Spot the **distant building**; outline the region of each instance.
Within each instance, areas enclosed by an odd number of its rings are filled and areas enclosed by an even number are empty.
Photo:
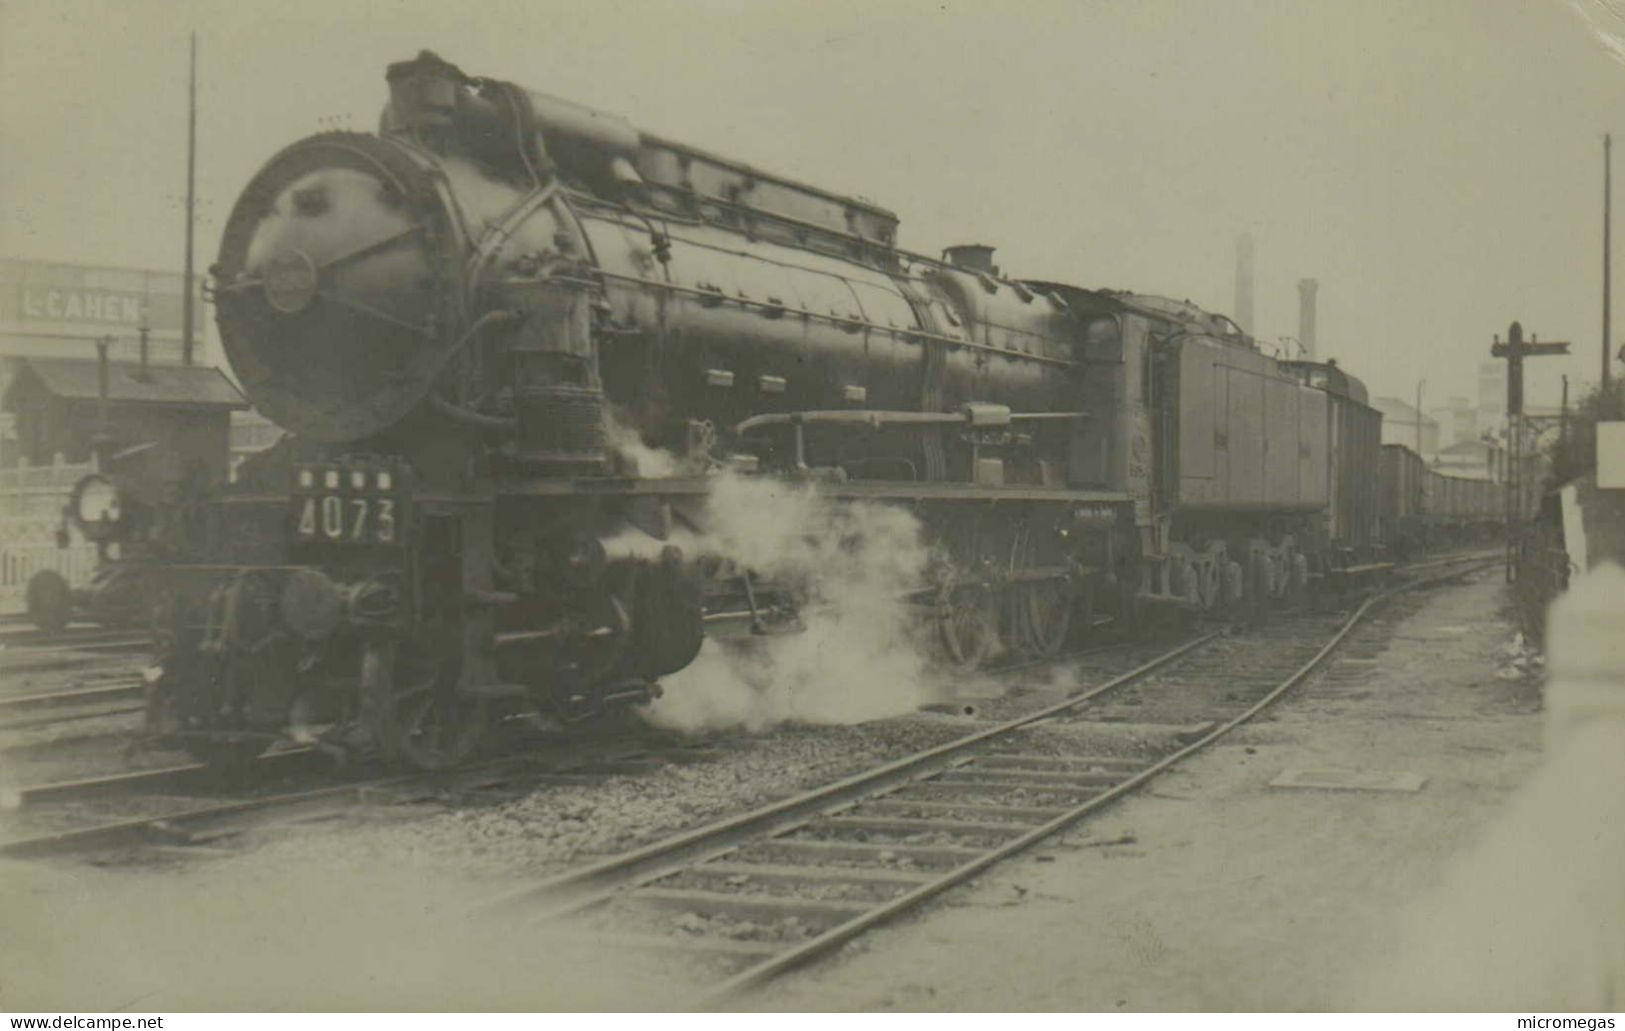
[[[1439,449],[1439,423],[1434,419],[1417,411],[1412,405],[1392,397],[1376,397],[1370,403],[1383,414],[1382,443],[1387,444],[1401,444],[1415,451],[1418,447],[1418,424],[1420,421],[1420,452],[1424,457],[1434,455]]]
[[[1469,440],[1453,443],[1441,449],[1432,461],[1432,467],[1438,472],[1462,478],[1503,482],[1505,477],[1506,450],[1503,444],[1497,441]]]
[[[1439,423],[1444,440],[1440,441],[1443,448],[1447,448],[1453,445],[1477,441],[1479,437],[1478,424],[1478,410],[1467,397],[1451,397],[1445,407],[1435,409],[1428,414]]]
[[[1493,431],[1504,425],[1507,398],[1506,361],[1498,359],[1489,359],[1479,363],[1478,372],[1477,420],[1477,434],[1482,435]]]

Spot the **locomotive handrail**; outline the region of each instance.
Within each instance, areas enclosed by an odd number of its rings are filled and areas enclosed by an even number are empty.
[[[956,412],[925,412],[878,410],[813,410],[797,412],[761,414],[747,418],[735,427],[735,433],[742,435],[765,426],[786,425],[824,424],[867,426],[877,430],[889,425],[932,426],[960,425],[975,426],[999,425],[1006,421],[1076,420],[1090,418],[1087,412],[1026,412],[992,411],[1003,406],[968,405]]]
[[[753,430],[767,426],[788,425],[794,428],[795,469],[803,472],[808,471],[804,427],[809,424],[864,426],[877,432],[886,426],[929,426],[962,425],[970,427],[1002,426],[1014,421],[1071,420],[1088,418],[1088,414],[1081,412],[1047,412],[1013,413],[1001,405],[972,402],[965,404],[958,412],[924,412],[877,410],[815,410],[798,412],[761,414],[747,418],[736,426],[736,433],[741,436]]]

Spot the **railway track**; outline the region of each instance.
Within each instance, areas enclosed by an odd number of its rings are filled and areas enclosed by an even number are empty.
[[[671,761],[691,761],[708,750],[704,745],[651,742],[645,734],[616,734],[555,742],[548,751],[505,754],[464,769],[442,773],[338,774],[330,757],[315,748],[291,748],[270,753],[229,779],[204,764],[186,763],[9,789],[0,799],[0,805],[36,827],[25,836],[0,841],[0,856],[17,859],[112,851],[170,850],[213,845],[260,827],[341,817],[362,806],[411,803],[438,798],[480,796],[503,798],[522,795],[548,784],[591,782],[614,775],[640,772]]]
[[[148,638],[140,632],[127,629],[105,627],[98,625],[76,625],[54,633],[27,626],[0,627],[0,652],[21,649],[37,650],[125,644],[143,642]]]
[[[53,634],[26,627],[0,630],[0,731],[26,730],[58,724],[141,712],[140,652],[150,644],[150,636],[127,630],[83,625]]]
[[[454,774],[412,774],[332,783],[333,768],[315,748],[290,748],[265,755],[228,783],[203,763],[185,763],[17,787],[0,793],[0,808],[52,820],[70,820],[74,825],[0,843],[0,854],[19,859],[153,846],[169,849],[192,842],[213,842],[235,829],[282,819],[305,820],[315,815],[334,815],[384,796],[408,798],[510,787],[510,794],[523,794],[523,785],[574,784],[639,770],[640,765],[687,758],[696,747],[661,748],[639,739],[610,736],[552,744],[550,755],[500,756]],[[1140,642],[1123,642],[1061,654],[1050,662],[1082,662],[1081,675],[1124,668],[1161,648]],[[1,701],[19,709],[74,705],[77,699],[119,699],[125,691],[138,697],[139,686],[45,694]],[[327,774],[321,783],[302,790],[273,789],[273,781],[288,776],[320,775],[324,768]],[[1017,661],[989,674],[1015,678],[1047,663]],[[933,705],[936,711],[977,713],[976,703]],[[74,712],[61,717],[37,716],[38,723],[100,715],[108,712]],[[89,811],[94,820],[86,824],[82,813],[57,813],[52,807],[74,807]],[[143,805],[159,810],[132,816],[121,810]],[[24,719],[0,727],[21,727]]]
[[[23,674],[46,674],[98,668],[113,664],[127,664],[138,656],[146,644],[145,640],[130,639],[86,645],[62,645],[36,648],[31,647],[5,652],[0,658],[0,677],[9,680]]]
[[[488,915],[524,919],[581,948],[668,953],[701,966],[708,986],[692,1005],[708,1009],[845,944],[1111,804],[1253,718],[1315,672],[1374,609],[1399,592],[1449,581],[1490,564],[1480,556],[1431,563],[1407,583],[1370,597],[1347,616],[1292,616],[1236,636],[1211,632],[1064,701],[806,793],[713,823],[549,879],[492,903]],[[1129,754],[1102,751],[1089,732],[1150,708],[1174,728],[1156,747]]]
[[[559,776],[577,779],[624,771],[650,752],[647,743],[611,744],[599,741],[571,745],[552,756],[505,757],[453,774],[354,778],[334,785],[331,770],[312,749],[288,749],[264,757],[237,782],[221,785],[216,774],[201,764],[190,763],[14,788],[2,801],[9,808],[73,823],[68,826],[0,843],[0,855],[22,858],[151,845],[171,846],[212,841],[255,825],[336,815],[379,797],[413,798],[518,783],[540,786]],[[1090,655],[1107,664],[1080,673],[1101,673],[1113,669],[1104,656],[1116,655],[1116,670],[1137,661],[1135,668],[1082,695],[922,755],[951,755],[975,742],[1044,720],[1103,694],[1143,679],[1167,664],[1222,635],[1215,631],[1144,660],[1146,645],[1111,645],[1063,656],[1070,661]],[[38,710],[96,700],[111,702],[139,693],[139,685],[110,686],[0,700],[0,712]],[[806,796],[808,805],[836,805],[841,787],[837,785]],[[1122,758],[1100,757],[1092,778],[1125,771]],[[884,788],[873,771],[852,779],[853,790],[873,792]],[[133,799],[157,810],[136,815],[96,812],[99,807],[127,808]],[[988,808],[1013,813],[1009,799],[997,799],[966,811],[985,816]],[[908,777],[919,775],[920,755],[893,764]],[[949,800],[937,806],[914,806],[913,811],[949,812],[966,806]],[[288,777],[320,777],[322,782],[288,790]],[[51,805],[90,810],[92,822],[86,823],[84,811],[49,814]],[[1014,663],[1001,672],[1017,675],[1034,667],[1032,663]],[[1055,806],[1024,806],[1033,816]],[[664,844],[650,847],[668,857]],[[1043,770],[1026,779],[1043,780]],[[539,889],[545,894],[564,884]],[[947,856],[953,848],[935,850]]]
[[[60,691],[0,697],[0,731],[30,729],[61,723],[139,713],[145,709],[140,702],[143,691],[141,682],[133,677],[121,674],[111,678],[115,682],[90,686],[80,686]]]

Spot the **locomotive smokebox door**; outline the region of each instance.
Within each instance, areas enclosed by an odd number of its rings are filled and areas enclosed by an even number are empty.
[[[264,414],[301,437],[330,442],[357,441],[395,426],[423,400],[464,341],[455,328],[464,325],[463,255],[457,229],[421,156],[379,138],[350,133],[328,133],[292,144],[274,157],[241,195],[228,220],[214,273],[216,304],[223,346],[244,388]]]

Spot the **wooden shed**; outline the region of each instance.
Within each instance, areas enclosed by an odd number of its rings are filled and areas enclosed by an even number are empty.
[[[70,464],[92,459],[98,438],[105,438],[107,455],[142,449],[162,465],[157,478],[174,482],[204,474],[212,482],[225,482],[229,465],[230,413],[249,407],[238,390],[220,371],[212,367],[108,362],[104,398],[99,363],[93,359],[32,357],[13,359],[13,374],[0,408],[14,415],[18,453],[6,458],[47,466],[59,455]]]

